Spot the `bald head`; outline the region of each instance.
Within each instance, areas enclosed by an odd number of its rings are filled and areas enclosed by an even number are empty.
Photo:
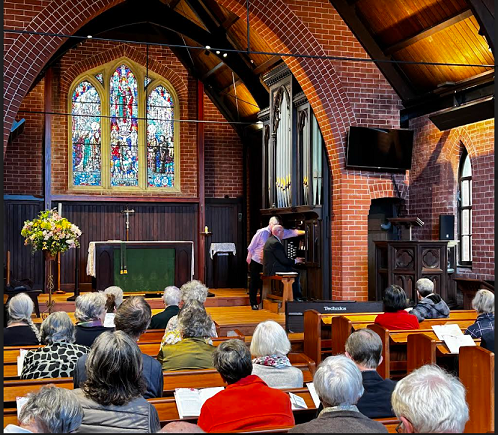
[[[277,237],[281,240],[283,238],[284,230],[283,226],[279,225],[275,225],[272,229],[272,234]]]

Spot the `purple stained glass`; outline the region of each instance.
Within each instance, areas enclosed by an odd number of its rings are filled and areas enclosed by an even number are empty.
[[[174,113],[174,102],[172,97],[165,87],[160,85],[153,89],[147,99],[147,182],[149,187],[174,187]]]
[[[111,119],[110,124],[111,131],[110,135],[111,157],[111,186],[138,186],[138,91],[136,78],[130,69],[125,64],[121,64],[114,72],[110,80],[110,115]]]
[[[93,85],[87,81],[82,81],[75,89],[72,96],[72,160],[73,186],[101,186],[101,125],[100,121],[101,109],[101,104],[99,94]]]

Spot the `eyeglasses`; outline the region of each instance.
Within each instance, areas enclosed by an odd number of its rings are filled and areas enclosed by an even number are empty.
[[[400,422],[396,427],[395,429],[396,433],[404,433],[402,429],[405,429],[403,428],[403,424],[400,420]]]

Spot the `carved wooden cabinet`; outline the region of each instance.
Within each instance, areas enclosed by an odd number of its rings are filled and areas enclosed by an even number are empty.
[[[434,292],[441,295],[443,299],[447,300],[447,241],[376,241],[376,286],[377,300],[381,300],[386,287],[393,284],[401,286],[405,291],[409,300],[416,301],[415,282],[421,278],[429,278],[434,284]]]

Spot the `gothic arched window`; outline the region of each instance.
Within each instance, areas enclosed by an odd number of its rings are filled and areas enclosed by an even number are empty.
[[[70,132],[70,159],[69,184],[70,189],[100,192],[123,191],[136,191],[151,189],[180,192],[179,161],[179,124],[175,125],[175,120],[179,118],[179,110],[178,99],[174,89],[165,79],[151,72],[147,75],[144,68],[127,59],[123,58],[86,72],[78,77],[70,88],[69,97],[71,115]]]

